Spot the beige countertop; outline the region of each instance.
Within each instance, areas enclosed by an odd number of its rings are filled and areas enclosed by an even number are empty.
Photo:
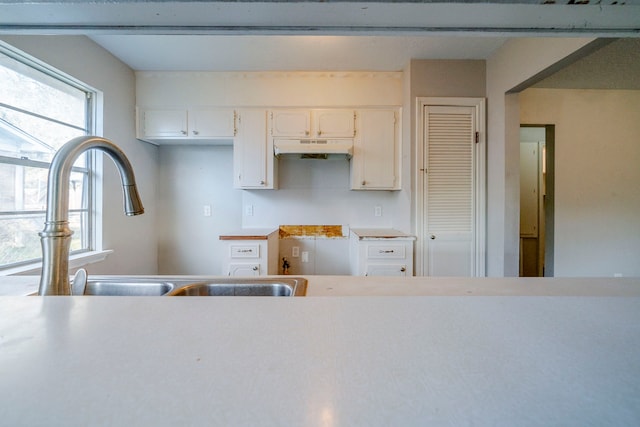
[[[342,276],[309,276],[308,298],[213,297],[0,297],[0,425],[130,425],[257,426],[439,426],[484,425],[534,426],[637,425],[640,418],[640,279],[499,279],[373,278]],[[37,277],[0,279],[0,285],[24,289],[37,286]]]
[[[294,277],[303,277],[308,280],[307,297],[318,296],[640,296],[640,278],[493,278],[441,277],[436,278],[426,277],[402,277],[312,276],[290,276]],[[0,296],[16,296],[25,295],[37,291],[40,276],[0,276]],[[269,276],[273,277],[289,277],[287,276]]]

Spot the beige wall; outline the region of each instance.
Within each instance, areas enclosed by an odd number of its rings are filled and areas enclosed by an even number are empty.
[[[518,137],[519,118],[517,95],[504,96],[508,91],[589,43],[593,39],[551,38],[523,38],[510,40],[487,60],[485,72],[482,61],[411,61],[402,80],[392,85],[392,90],[381,95],[403,104],[403,191],[379,195],[383,198],[366,196],[351,210],[354,216],[371,216],[372,204],[383,204],[385,211],[384,223],[408,231],[415,226],[411,187],[414,183],[415,96],[487,96],[488,129],[487,272],[489,276],[518,275],[518,220],[519,216]],[[164,196],[157,193],[158,148],[135,141],[133,114],[135,103],[136,83],[133,71],[87,38],[80,36],[2,36],[4,40],[104,92],[105,136],[118,142],[129,156],[136,170],[147,212],[144,216],[126,219],[122,214],[120,190],[115,169],[106,162],[104,207],[105,227],[104,246],[117,252],[104,263],[93,268],[91,272],[126,273],[151,273],[157,270],[156,200]],[[269,207],[268,192],[245,192],[244,197],[257,206],[263,203]],[[211,96],[204,99],[210,105]],[[202,167],[207,167],[203,158]]]
[[[640,109],[640,91],[529,89],[519,94],[520,116],[522,124],[555,124],[555,252],[554,267],[556,276],[612,276],[617,273],[626,276],[640,276],[640,167],[640,121],[637,116]]]
[[[218,237],[243,227],[272,227],[301,224],[348,225],[352,227],[394,227],[406,232],[411,232],[408,190],[396,191],[350,191],[349,162],[344,159],[306,160],[289,157],[278,159],[279,190],[241,190],[233,188],[233,153],[231,147],[214,147],[164,146],[159,148],[158,226],[162,230],[158,246],[159,272],[163,274],[223,274],[221,259],[227,256],[224,245]],[[138,106],[163,105],[191,106],[206,105],[260,107],[280,106],[305,107],[346,106],[402,106],[403,72],[378,73],[377,72],[136,72]],[[326,249],[320,246],[324,241],[309,250],[309,265],[323,262],[326,274],[349,274],[347,239],[336,239],[328,243],[342,244],[341,248]],[[212,206],[212,217],[203,217],[203,205]],[[379,218],[374,215],[375,206],[380,206],[383,214]],[[251,206],[252,215],[246,215],[246,206]]]
[[[104,160],[103,225],[103,248],[115,250],[104,262],[87,266],[90,274],[156,274],[157,264],[155,209],[157,172],[157,149],[149,144],[143,144],[135,139],[134,124],[135,90],[135,75],[130,68],[85,36],[1,36],[2,40],[46,63],[95,88],[103,93],[103,136],[112,140],[123,149],[134,167],[141,197],[145,206],[145,214],[137,217],[125,217],[123,210],[122,193],[119,175],[110,160]]]
[[[414,154],[415,96],[485,97],[485,61],[425,61],[411,61],[404,73],[276,73],[137,73],[138,104],[166,103],[170,100],[187,104],[252,105],[299,105],[303,106],[344,105],[401,105],[403,109],[402,174],[403,189],[399,191],[348,191],[348,166],[333,161],[302,163],[298,160],[280,159],[280,189],[276,191],[254,191],[230,190],[228,180],[201,179],[211,167],[231,177],[231,152],[222,148],[189,148],[161,147],[160,162],[159,223],[164,230],[182,230],[190,236],[186,245],[180,241],[186,237],[172,231],[162,236],[159,247],[160,273],[219,273],[220,266],[204,259],[201,254],[210,254],[210,259],[224,255],[215,234],[227,232],[239,226],[267,227],[285,224],[347,224],[353,227],[394,227],[406,232],[414,232],[412,197]],[[201,206],[205,202],[213,206],[213,216],[206,232],[208,239],[198,239],[190,225],[204,222]],[[341,266],[346,255],[346,245],[344,253],[336,252],[334,260],[327,260],[330,265]],[[254,216],[248,217],[243,215],[245,205],[253,206]],[[374,206],[382,206],[383,217],[374,217]],[[222,207],[231,215],[224,219],[216,213]],[[348,270],[335,269],[332,274],[347,274]],[[185,250],[179,257],[174,251],[179,246]],[[179,166],[189,157],[189,169]],[[177,180],[184,186],[169,185]]]
[[[594,39],[584,38],[517,38],[509,40],[487,60],[487,134],[488,138],[487,147],[487,276],[517,276],[519,272],[519,120],[517,95],[508,92],[590,43]]]
[[[402,105],[402,82],[403,76],[401,72],[293,72],[136,72],[136,89],[138,106],[159,106],[163,105],[178,106],[267,106],[306,107],[386,105]]]

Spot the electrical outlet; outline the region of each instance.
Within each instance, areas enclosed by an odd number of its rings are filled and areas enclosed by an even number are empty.
[[[206,217],[210,217],[212,213],[211,209],[211,205],[204,205],[203,208],[203,215]]]
[[[378,205],[374,207],[374,215],[377,217],[381,217],[382,215],[382,206]]]
[[[248,216],[253,216],[254,211],[253,206],[254,205],[246,205],[245,208],[245,215]]]
[[[292,257],[299,257],[299,248],[298,246],[294,246],[293,248],[292,246]]]
[[[305,263],[309,262],[309,252],[307,251],[303,251],[301,254],[301,260],[304,264]]]

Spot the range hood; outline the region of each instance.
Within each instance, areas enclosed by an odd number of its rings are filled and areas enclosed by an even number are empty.
[[[324,159],[338,156],[350,159],[353,153],[353,139],[274,139],[274,154],[278,157],[282,155],[297,155],[303,158],[313,158]]]

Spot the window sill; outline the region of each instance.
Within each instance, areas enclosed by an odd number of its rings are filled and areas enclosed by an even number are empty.
[[[69,258],[69,271],[90,264],[103,261],[114,251],[112,250],[103,250],[99,251],[92,251],[71,255]],[[41,274],[42,263],[40,262],[24,265],[0,271],[0,276],[21,275]]]

